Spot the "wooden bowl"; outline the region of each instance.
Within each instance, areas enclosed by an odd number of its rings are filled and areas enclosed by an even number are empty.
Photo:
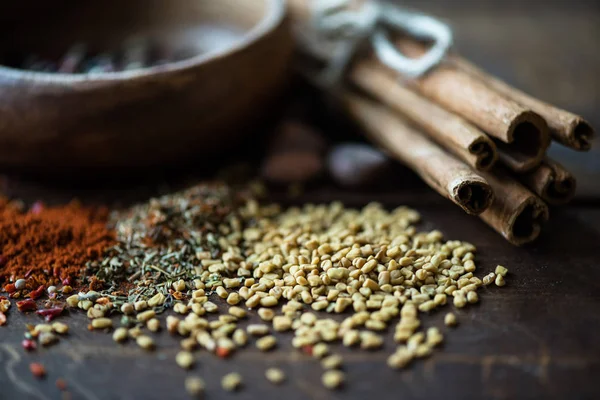
[[[171,165],[223,151],[247,133],[265,116],[285,85],[293,44],[285,14],[285,0],[109,0],[88,2],[70,1],[37,2],[29,0],[21,2],[5,2],[0,8],[0,54],[16,50],[58,59],[73,43],[83,43],[102,49],[114,48],[133,35],[147,36],[176,49],[192,49],[194,55],[187,59],[138,70],[90,75],[43,73],[0,67],[0,166],[33,168],[72,167],[93,168]]]

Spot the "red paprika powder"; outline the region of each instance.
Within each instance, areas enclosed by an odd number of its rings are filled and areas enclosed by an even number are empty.
[[[18,279],[26,279],[26,287],[28,291],[34,291],[42,285],[47,286],[68,282],[73,285],[77,279],[85,276],[85,262],[99,258],[105,249],[114,244],[114,233],[106,227],[108,211],[105,207],[96,208],[84,207],[76,201],[63,206],[47,207],[40,203],[34,204],[29,210],[25,210],[21,203],[9,201],[0,197],[0,284],[14,283]]]

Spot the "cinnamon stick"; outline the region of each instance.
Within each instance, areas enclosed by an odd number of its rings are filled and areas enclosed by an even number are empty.
[[[453,54],[450,59],[457,67],[463,70],[485,82],[496,91],[509,98],[531,109],[543,117],[546,121],[553,139],[566,146],[579,151],[588,151],[591,147],[591,142],[595,134],[594,130],[588,122],[581,117],[565,110],[560,109],[535,98],[509,85],[497,78],[490,75],[463,58]]]
[[[342,92],[341,99],[349,112],[364,129],[368,137],[397,159],[415,171],[426,183],[440,194],[448,198],[469,214],[478,215],[490,206],[493,198],[493,193],[486,180],[472,170],[466,165],[444,151],[436,144],[427,138],[420,132],[412,128],[386,108],[371,101],[349,92]]]
[[[426,75],[412,82],[420,93],[450,111],[463,117],[497,139],[499,158],[507,167],[516,172],[521,173],[532,170],[540,164],[550,143],[549,131],[545,120],[534,111],[499,93],[484,80],[451,63],[443,63]],[[401,37],[396,42],[400,50],[410,57],[420,57],[425,50],[424,45],[410,38]]]
[[[477,170],[487,171],[493,166],[498,157],[495,144],[486,134],[462,118],[445,110],[406,87],[390,74],[374,60],[366,60],[357,64],[350,72],[352,82],[360,88],[405,116],[437,142],[450,151],[468,165]]]
[[[498,232],[511,243],[518,246],[534,241],[539,235],[541,231],[541,226],[549,217],[548,208],[542,200],[503,171],[496,169],[493,174],[489,173],[484,175],[495,193],[494,199],[488,209],[480,215],[481,219]]]
[[[554,205],[566,204],[574,197],[576,189],[576,178],[560,164],[548,158],[547,157],[537,169],[520,177],[522,182],[549,204]]]
[[[442,64],[422,78],[414,81],[416,88],[426,97],[474,124],[486,133],[496,138],[499,158],[505,165],[514,171],[520,173],[532,170],[540,164],[550,142],[548,126],[542,117],[530,109],[500,94],[479,79],[459,68],[448,64]],[[332,54],[306,25],[311,15],[308,0],[289,0],[288,5],[293,18],[301,27],[296,30],[296,35],[304,41],[303,45],[315,56],[327,59]],[[398,45],[406,55],[417,57],[421,55],[425,48],[421,43],[411,39],[400,39]],[[364,61],[360,60],[356,63],[359,65]]]

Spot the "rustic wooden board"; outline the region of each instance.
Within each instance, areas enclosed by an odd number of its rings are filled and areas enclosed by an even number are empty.
[[[448,237],[474,242],[479,248],[478,263],[483,273],[502,263],[511,269],[506,288],[487,288],[481,291],[481,304],[459,311],[460,327],[447,331],[445,347],[428,360],[416,362],[404,371],[392,371],[385,366],[385,359],[393,348],[389,335],[384,351],[368,353],[339,350],[345,355],[348,386],[340,392],[327,392],[319,383],[321,369],[315,361],[290,349],[291,334],[279,335],[281,349],[268,355],[249,349],[225,361],[200,352],[197,368],[188,374],[202,375],[208,384],[207,398],[252,398],[325,399],[333,398],[424,399],[600,398],[600,389],[594,379],[600,375],[600,343],[595,336],[600,327],[600,271],[598,263],[600,236],[600,169],[594,152],[584,155],[558,150],[559,158],[580,174],[580,185],[588,204],[553,210],[548,228],[535,245],[520,249],[507,244],[478,219],[467,216],[414,181],[414,177],[401,178],[388,195],[341,192],[332,188],[308,194],[300,200],[327,201],[338,199],[359,207],[374,199],[391,206],[406,204],[416,207],[424,216],[423,229],[439,228]],[[446,16],[457,29],[459,46],[464,54],[492,72],[535,95],[583,114],[599,127],[598,98],[600,55],[595,42],[599,36],[600,14],[594,1],[474,1],[411,0],[404,3]],[[70,337],[52,348],[25,355],[20,346],[25,323],[40,321],[35,315],[23,316],[11,309],[8,325],[0,330],[0,399],[61,399],[54,380],[64,377],[73,399],[186,399],[182,384],[186,375],[173,361],[179,342],[165,333],[157,336],[159,346],[155,353],[144,353],[131,343],[117,347],[106,334],[86,331],[87,320],[80,312],[63,319],[71,325]],[[73,189],[54,189],[26,183],[10,186],[11,194],[56,201],[70,197]],[[154,191],[132,185],[107,192],[80,190],[76,193],[87,200],[141,198]],[[233,369],[242,373],[247,387],[237,394],[224,394],[219,387],[220,376]],[[264,379],[264,368],[277,365],[286,371],[290,380],[276,389]],[[49,372],[46,380],[36,381],[27,370],[31,361],[42,361]],[[424,320],[426,326],[439,325],[444,313],[438,311]]]
[[[428,360],[415,362],[404,371],[392,371],[385,366],[385,358],[394,348],[389,331],[384,351],[371,352],[339,350],[345,356],[348,386],[340,392],[331,393],[320,386],[320,367],[316,361],[291,349],[291,334],[279,334],[280,349],[267,355],[250,348],[224,362],[205,352],[199,352],[198,365],[191,373],[203,376],[208,384],[208,398],[271,398],[282,396],[290,399],[321,398],[363,399],[371,395],[381,399],[410,398],[565,398],[576,392],[578,398],[593,398],[600,390],[592,379],[600,373],[600,342],[595,338],[600,322],[597,310],[600,305],[600,270],[596,268],[600,238],[600,211],[595,208],[576,208],[554,212],[551,228],[533,248],[517,249],[507,244],[476,218],[466,217],[452,205],[419,206],[424,218],[423,229],[439,228],[450,238],[460,238],[478,244],[478,263],[483,273],[502,263],[511,269],[507,286],[501,289],[493,287],[481,290],[481,303],[458,312],[460,324],[456,329],[444,329],[447,343]],[[65,378],[75,399],[186,399],[183,384],[186,373],[174,364],[178,340],[165,333],[157,336],[159,346],[155,353],[146,353],[131,343],[122,346],[112,343],[110,335],[86,331],[87,320],[82,312],[63,319],[71,325],[70,337],[54,347],[26,355],[19,345],[26,322],[40,321],[36,315],[24,316],[11,311],[8,325],[0,331],[0,375],[1,399],[21,398],[44,399],[60,398],[54,383],[58,377]],[[219,387],[220,377],[229,370],[241,371],[247,387],[239,393],[227,395]],[[276,389],[264,379],[264,369],[276,365],[287,371],[289,382]],[[28,363],[41,360],[48,369],[48,379],[36,381],[28,371]],[[440,325],[445,311],[440,311],[424,318],[425,326]],[[363,204],[367,196],[356,196],[350,204]],[[381,198],[390,206],[403,200],[389,198]]]

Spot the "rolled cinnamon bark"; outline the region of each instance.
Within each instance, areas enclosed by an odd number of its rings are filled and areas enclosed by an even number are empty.
[[[588,122],[581,117],[565,110],[560,109],[535,98],[509,85],[497,78],[490,75],[463,58],[456,55],[452,55],[449,60],[459,68],[477,77],[489,85],[495,90],[505,96],[531,109],[543,117],[547,122],[552,138],[558,142],[566,146],[579,151],[588,151],[591,147],[591,142],[595,134],[594,130]]]
[[[462,118],[449,112],[402,85],[398,79],[394,77],[374,60],[367,60],[357,63],[350,73],[352,82],[363,90],[405,116],[437,142],[450,151],[468,165],[477,170],[486,171],[492,167],[498,158],[495,144],[486,134]]]
[[[463,69],[457,67],[451,63],[444,63],[420,78],[412,81],[420,93],[450,111],[468,120],[490,135],[497,139],[499,159],[511,170],[520,173],[532,170],[540,164],[550,143],[549,131],[545,120],[535,112],[499,93],[486,82]],[[402,37],[396,41],[399,48],[409,57],[420,57],[424,51],[424,45],[410,38]]]
[[[419,175],[426,183],[440,194],[448,198],[469,214],[478,215],[489,207],[494,196],[492,191],[486,180],[472,170],[466,165],[441,149],[437,144],[428,139],[420,132],[408,126],[405,122],[383,106],[349,92],[343,92],[340,96],[342,102],[352,116],[364,129],[369,138],[392,156],[409,167]]]
[[[549,217],[548,208],[542,200],[503,171],[497,169],[492,173],[488,173],[484,175],[495,193],[494,199],[488,209],[479,217],[511,243],[518,246],[534,241],[539,235],[541,231],[541,226]]]
[[[548,127],[544,119],[538,114],[503,96],[477,78],[459,68],[446,64],[442,64],[423,77],[414,82],[421,94],[450,111],[469,121],[491,136],[495,137],[500,160],[513,171],[520,173],[532,170],[540,164],[550,142]],[[327,60],[332,54],[307,26],[311,14],[308,0],[289,0],[288,5],[293,19],[300,26],[296,30],[297,35],[312,55]],[[399,46],[406,55],[419,57],[426,47],[412,39],[399,39]]]
[[[560,164],[548,158],[547,157],[537,169],[529,173],[520,176],[522,182],[545,201],[552,205],[559,205],[568,203],[574,197],[576,189],[576,178]]]

